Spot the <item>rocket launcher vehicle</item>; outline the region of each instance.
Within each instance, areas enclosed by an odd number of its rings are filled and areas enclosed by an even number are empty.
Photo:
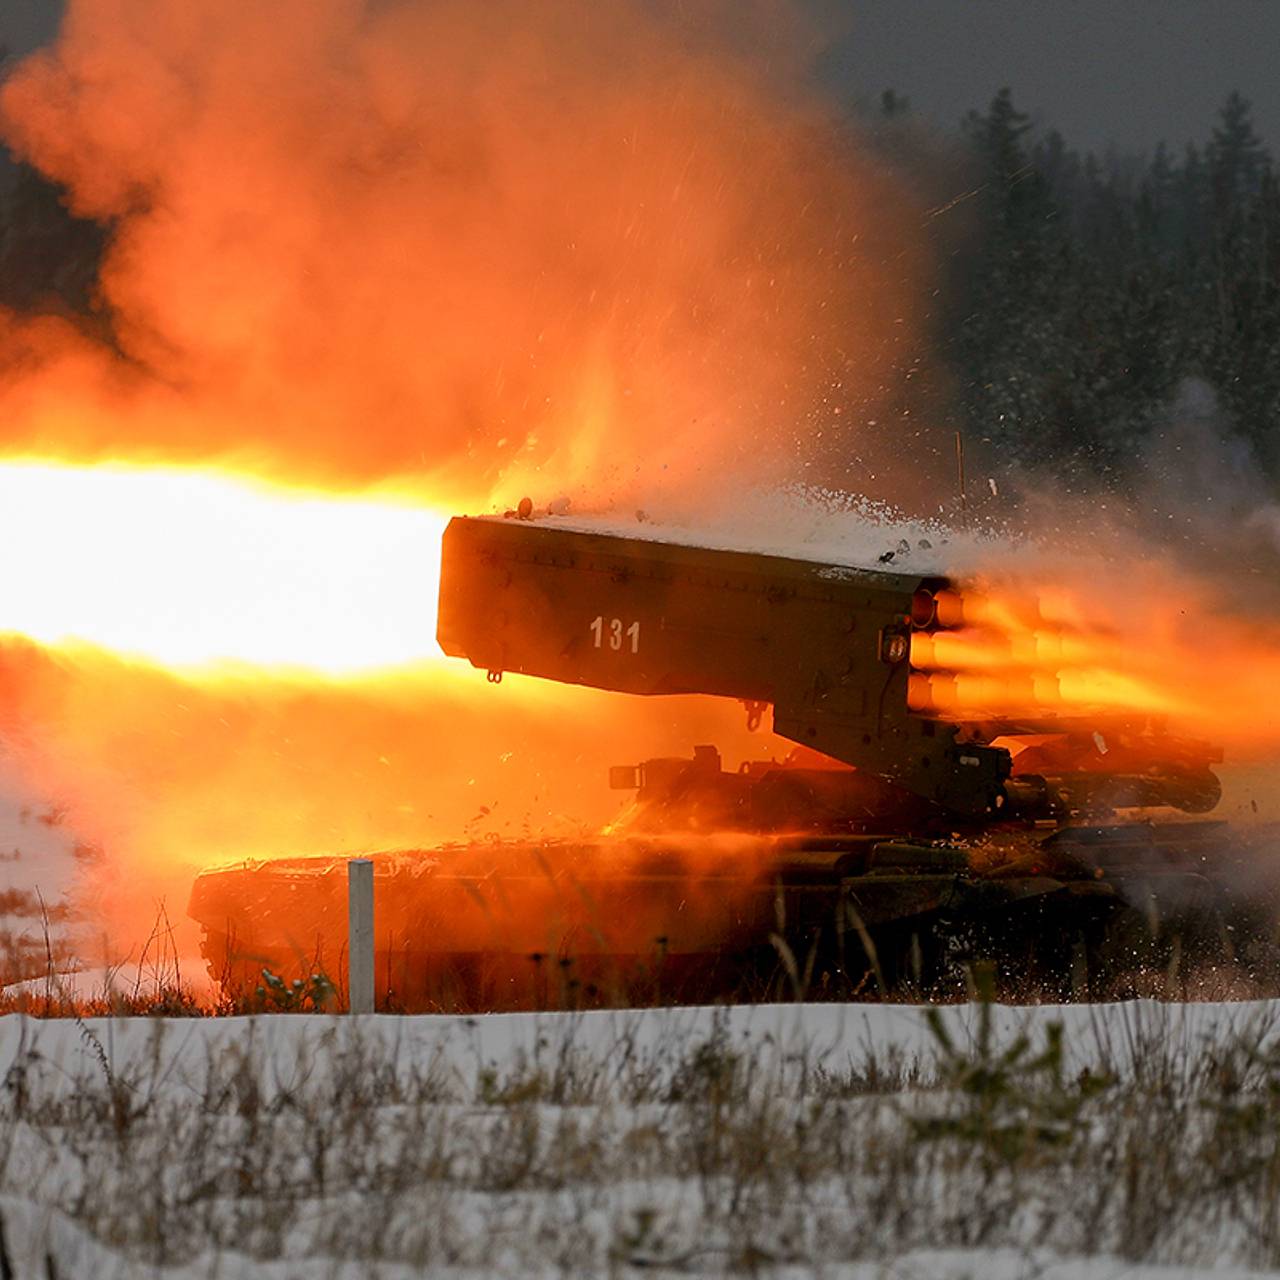
[[[569,526],[552,518],[456,517],[444,534],[437,637],[445,653],[485,670],[494,685],[510,673],[649,698],[688,693],[740,701],[752,728],[771,715],[773,732],[795,745],[785,756],[725,769],[714,745],[696,745],[691,756],[614,765],[609,784],[636,792],[628,813],[593,840],[487,840],[416,850],[374,851],[380,1004],[400,1008],[494,1009],[822,993],[850,997],[962,993],[976,963],[990,963],[1006,994],[1117,996],[1138,990],[1148,974],[1187,983],[1207,967],[1230,965],[1254,984],[1280,983],[1276,925],[1280,888],[1265,852],[1277,833],[1191,817],[1211,811],[1220,797],[1213,746],[1170,736],[1158,721],[1072,704],[1071,714],[1037,705],[955,703],[931,694],[946,636],[979,606],[943,577],[690,545]],[[339,968],[345,937],[345,855],[276,859],[208,871],[196,879],[189,911],[202,926],[210,973],[230,992],[260,987],[262,969],[281,976]]]

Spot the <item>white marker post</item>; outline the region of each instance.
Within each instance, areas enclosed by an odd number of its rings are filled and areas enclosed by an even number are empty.
[[[373,1013],[375,983],[373,866],[371,859],[348,860],[349,933],[348,938],[348,975],[349,1013]]]

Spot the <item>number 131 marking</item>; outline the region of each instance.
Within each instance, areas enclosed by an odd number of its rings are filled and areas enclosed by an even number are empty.
[[[594,647],[598,649],[605,647],[606,641],[609,648],[620,652],[628,641],[631,654],[637,654],[639,650],[640,634],[640,624],[638,620],[624,627],[623,620],[616,618],[609,620],[600,615],[589,625],[593,636]]]

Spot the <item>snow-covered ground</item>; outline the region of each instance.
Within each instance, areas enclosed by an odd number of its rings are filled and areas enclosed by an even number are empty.
[[[1280,1004],[1133,1005],[1016,1009],[970,1007],[778,1006],[474,1017],[41,1020],[0,1018],[0,1218],[16,1276],[73,1276],[742,1275],[916,1278],[1242,1277],[1280,1266]]]
[[[550,511],[537,513],[538,523],[566,530],[794,558],[847,567],[896,570],[925,574],[946,572],[990,552],[991,534],[955,528],[940,519],[913,519],[879,503],[854,495],[798,487],[790,489],[758,490],[731,500],[705,500],[696,512],[587,514],[570,511],[568,504],[552,503]]]

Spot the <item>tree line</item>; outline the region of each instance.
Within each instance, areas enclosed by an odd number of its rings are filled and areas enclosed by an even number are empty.
[[[1260,466],[1274,481],[1280,469],[1280,176],[1251,119],[1250,104],[1236,92],[1227,97],[1204,147],[1189,145],[1177,155],[1162,143],[1148,156],[1079,154],[1054,130],[1038,136],[1003,88],[985,111],[969,113],[943,160],[955,210],[928,223],[944,278],[932,319],[935,346],[948,372],[957,426],[1027,466],[1064,466],[1117,483],[1150,436],[1168,422],[1180,384],[1193,377],[1211,386],[1231,431],[1249,441]],[[941,167],[938,147],[922,145],[903,100],[890,91],[881,99],[876,137],[892,161],[926,181]]]

